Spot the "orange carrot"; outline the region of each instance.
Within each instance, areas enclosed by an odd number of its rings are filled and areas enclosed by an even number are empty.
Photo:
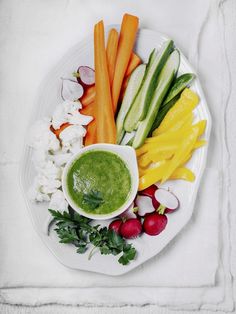
[[[66,128],[71,125],[69,123],[65,123],[61,125],[59,129],[55,129],[51,126],[50,128],[53,133],[57,136],[58,139],[60,134],[65,128]]]
[[[117,106],[122,85],[123,80],[125,75],[132,52],[134,45],[138,28],[138,21],[139,23],[138,17],[127,14],[125,14],[122,21],[119,39],[116,63],[114,77],[112,87],[112,95],[113,111],[116,112]]]
[[[80,99],[80,100],[83,106],[86,106],[90,104],[94,101],[95,95],[95,86],[93,85],[85,89],[83,96]]]
[[[94,112],[94,102],[92,102],[92,103],[86,106],[84,106],[81,110],[80,108],[80,113],[84,115],[86,115],[93,116]]]
[[[97,143],[96,142],[96,123],[95,118],[88,124],[87,129],[87,131],[84,142],[85,146],[86,146]],[[90,106],[83,107],[80,111],[81,114],[93,116],[94,118],[95,114],[95,109],[94,102],[89,105]]]
[[[110,83],[112,83],[114,75],[116,59],[118,43],[118,38],[119,36],[117,31],[114,28],[110,30],[108,38],[106,51],[107,59],[107,64],[108,68],[109,76]]]
[[[141,64],[141,60],[140,57],[133,52],[132,52],[129,62],[125,75],[125,77],[129,76],[137,66]]]
[[[130,61],[129,62],[128,67],[125,74],[125,78],[123,81],[122,85],[121,94],[122,94],[127,86],[127,85],[124,84],[127,83],[126,79],[141,62],[142,62],[139,56],[133,52],[131,55]],[[85,89],[84,93],[80,100],[83,106],[86,106],[90,104],[94,101],[95,97],[95,86],[93,85]],[[122,99],[122,95],[120,98]]]
[[[101,21],[95,25],[94,30],[94,39],[95,77],[95,110],[96,132],[96,143],[116,143],[116,129],[113,111],[112,100],[110,88],[109,76],[107,64],[106,55],[104,33],[104,26],[103,21]]]

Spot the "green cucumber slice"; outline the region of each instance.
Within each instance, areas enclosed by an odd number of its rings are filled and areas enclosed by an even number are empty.
[[[170,101],[183,91],[184,89],[185,88],[191,84],[194,79],[195,79],[196,75],[192,73],[186,73],[176,78],[176,79],[167,96],[165,100],[162,105],[163,106],[164,106]]]
[[[151,129],[149,135],[158,127],[164,118],[167,113],[173,106],[180,96],[180,94],[185,88],[191,84],[194,79],[195,79],[196,75],[192,73],[187,73],[180,76],[175,80],[173,85],[164,101],[161,105],[160,109]]]
[[[163,45],[161,49],[157,55],[152,54],[149,58],[149,63],[147,66],[147,73],[145,74],[145,78],[142,86],[125,119],[124,126],[125,131],[130,132],[137,128],[138,121],[142,121],[145,118],[157,84],[158,77],[162,69],[166,62],[166,61],[173,49],[173,41],[168,39]]]
[[[127,88],[126,89],[122,103],[118,113],[116,121],[117,135],[117,143],[118,145],[121,141],[123,137],[125,132],[123,126],[125,117],[126,117],[128,111],[136,97],[138,92],[141,87],[142,82],[145,74],[146,69],[146,65],[145,64],[141,64],[133,71],[130,77]]]
[[[147,114],[144,120],[140,122],[132,145],[135,149],[136,148],[140,147],[144,142],[146,138],[150,131],[159,109],[162,102],[167,93],[172,82],[175,77],[179,67],[180,59],[180,55],[178,51],[174,50],[169,57],[158,79],[158,83],[156,88]]]

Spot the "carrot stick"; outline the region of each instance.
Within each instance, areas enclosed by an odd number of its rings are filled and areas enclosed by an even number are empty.
[[[84,115],[86,115],[93,116],[94,112],[94,102],[92,102],[92,103],[86,106],[84,106],[81,110],[80,108],[80,113]]]
[[[121,90],[121,94],[123,94],[127,86],[127,79],[129,76],[138,65],[142,62],[139,56],[137,55],[133,52],[130,59],[127,70],[126,69],[125,77],[123,81]],[[95,87],[94,85],[87,88],[86,89],[81,99],[80,100],[83,106],[86,106],[90,104],[94,101],[95,97]],[[122,95],[120,95],[121,100],[122,99]]]
[[[137,66],[141,64],[141,60],[140,57],[133,52],[132,52],[129,62],[127,69],[125,73],[125,77],[129,76]]]
[[[129,61],[131,56],[135,41],[138,28],[138,18],[129,14],[125,14],[122,21],[119,39],[117,55],[114,77],[112,87],[112,95],[113,111],[116,112],[118,102],[122,84]]]
[[[107,44],[106,52],[107,56],[107,62],[109,75],[110,83],[112,83],[114,75],[116,59],[118,43],[118,38],[119,36],[117,31],[115,30],[117,29],[111,29],[109,33]]]
[[[94,30],[94,39],[95,77],[95,110],[96,132],[96,143],[116,143],[116,129],[113,111],[112,100],[110,88],[109,76],[107,64],[106,55],[104,33],[104,26],[103,21],[101,21],[95,25]]]
[[[86,89],[83,95],[80,99],[80,103],[81,102],[83,106],[86,106],[90,104],[94,101],[95,97],[95,86],[94,85],[87,88]]]
[[[86,146],[97,143],[96,142],[96,123],[95,118],[88,124],[87,129],[87,131],[84,142],[85,146]],[[95,107],[94,102],[89,105],[90,106],[83,107],[80,111],[81,114],[93,116],[94,118],[95,114]]]

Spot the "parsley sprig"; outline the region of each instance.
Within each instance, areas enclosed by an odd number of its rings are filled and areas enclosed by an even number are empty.
[[[53,217],[56,222],[56,226],[55,230],[60,238],[60,243],[69,243],[74,245],[77,249],[77,253],[81,254],[86,252],[90,244],[94,246],[89,255],[90,259],[96,247],[102,255],[103,254],[121,255],[118,260],[119,263],[126,265],[135,258],[136,254],[136,249],[132,245],[127,243],[124,238],[123,238],[112,230],[110,230],[106,227],[102,227],[99,225],[94,226],[90,224],[92,220],[80,215],[69,207],[69,212],[64,211],[63,213],[49,209],[49,210]]]
[[[102,193],[100,191],[96,191],[92,190],[88,193],[83,195],[83,202],[89,205],[90,209],[95,209],[99,207],[103,202],[104,204],[103,196],[102,198]]]

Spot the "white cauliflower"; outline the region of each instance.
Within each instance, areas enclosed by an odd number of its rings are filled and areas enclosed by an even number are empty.
[[[67,210],[68,208],[68,203],[65,198],[63,192],[61,190],[57,190],[56,192],[52,194],[51,199],[49,205],[49,209],[57,210],[62,212]]]
[[[91,116],[84,115],[82,114],[78,111],[75,112],[71,115],[69,116],[68,121],[70,124],[75,125],[88,125],[93,119],[93,117]]]
[[[48,194],[46,194],[41,191],[41,186],[38,181],[38,179],[39,178],[35,177],[34,181],[28,192],[29,199],[33,201],[40,202],[46,201],[46,202],[50,201],[50,198]]]
[[[54,162],[56,166],[60,167],[65,166],[65,165],[69,160],[72,156],[72,153],[68,152],[63,152],[62,150],[53,155],[49,156],[49,159]]]
[[[83,138],[86,134],[86,130],[84,127],[77,125],[71,125],[66,128],[60,133],[59,137],[61,140],[62,145],[62,149],[65,151],[69,151],[74,153],[83,147]]]
[[[59,150],[60,146],[60,142],[59,141],[55,135],[50,129],[50,119],[49,120],[48,118],[37,121],[31,129],[30,131],[29,140],[29,144],[32,148],[41,150],[54,152]]]
[[[72,101],[64,101],[64,102],[58,105],[55,110],[52,117],[52,125],[54,129],[59,129],[62,124],[69,122],[69,118],[74,114],[80,109],[83,107],[79,101],[74,102]]]

